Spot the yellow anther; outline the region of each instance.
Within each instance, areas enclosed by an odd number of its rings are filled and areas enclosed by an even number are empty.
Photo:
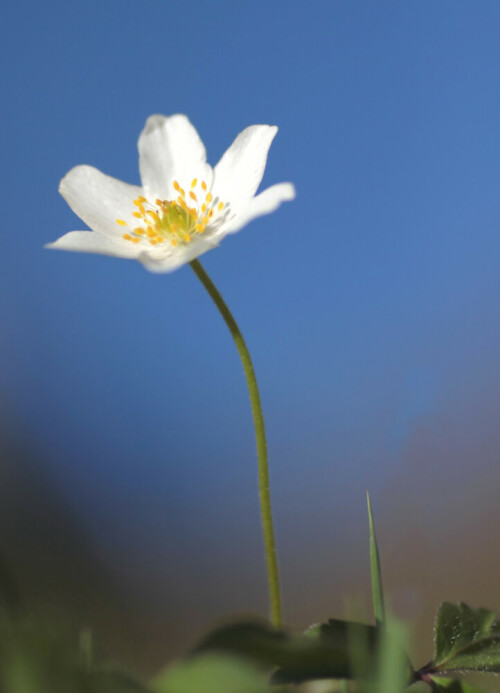
[[[143,203],[147,202],[146,198],[142,196],[140,196],[137,198],[139,202]]]
[[[219,202],[218,207],[217,206],[218,211],[221,211],[223,209],[224,205],[224,203],[223,202]]]
[[[134,211],[132,214],[134,217],[141,219],[143,215],[139,212]]]
[[[190,198],[194,200],[196,202],[197,202],[197,198],[195,193],[191,190],[189,193]]]
[[[203,213],[206,212],[207,206],[204,202],[201,207],[201,210]]]
[[[211,209],[208,214],[208,217],[211,218],[212,218],[214,214],[214,210],[212,209]]]
[[[197,178],[193,178],[192,182],[191,183],[191,187],[193,190],[196,186],[197,182]]]
[[[153,246],[157,244],[157,241],[154,239],[150,239],[149,242],[152,246],[153,244]]]
[[[199,223],[195,225],[195,230],[200,233],[203,233],[204,229],[204,228],[203,224],[199,224]]]
[[[140,242],[141,239],[136,237],[137,238],[131,238],[132,242],[136,244]]]
[[[202,181],[201,186],[204,192],[206,192],[207,188],[207,185],[205,181]]]
[[[156,231],[150,226],[148,226],[147,229],[146,233],[149,239],[156,236]]]
[[[141,227],[137,227],[133,229],[135,234],[139,235],[143,235],[145,232],[145,230]]]
[[[142,204],[141,200],[139,198],[135,200],[134,199],[133,203],[135,206],[140,207]]]
[[[126,241],[131,241],[132,239],[132,237],[128,234],[123,234],[123,239],[128,240]]]
[[[185,238],[184,236],[185,241],[189,243],[191,240],[191,236],[190,238],[189,234],[185,234]]]
[[[183,188],[181,188],[178,182],[179,181],[174,181],[173,185],[174,189],[184,197],[185,197],[185,192]]]
[[[163,203],[162,200],[158,199],[156,199],[155,202],[155,204],[161,207],[162,205],[163,207]]]
[[[116,222],[119,225],[123,226],[127,226],[127,222],[121,219],[117,219]]]
[[[160,220],[159,216],[156,212],[152,210],[148,210],[147,213],[154,221],[158,223]]]
[[[155,239],[157,243],[161,243],[160,244],[164,242],[164,238],[160,236],[157,236]]]
[[[176,244],[178,244],[176,239],[172,239],[171,242],[174,247],[178,245]]]
[[[212,193],[209,192],[206,196],[206,200],[208,204],[209,203],[211,202],[213,198]]]

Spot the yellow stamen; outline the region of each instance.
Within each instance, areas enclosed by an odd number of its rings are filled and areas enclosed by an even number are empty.
[[[133,216],[139,220],[141,225],[136,227],[129,233],[124,234],[123,238],[136,244],[145,237],[151,246],[161,245],[169,241],[174,247],[192,242],[196,234],[203,235],[215,214],[223,209],[225,205],[216,196],[214,204],[213,194],[208,191],[207,182],[193,177],[186,192],[180,185],[178,180],[173,181],[172,186],[178,193],[176,198],[162,200],[158,198],[153,202],[140,195],[133,202],[136,209],[132,212]],[[199,201],[195,189],[199,184],[204,193],[204,198]],[[128,223],[123,219],[117,219],[116,223],[121,226],[129,227]]]
[[[178,182],[178,181],[174,180],[173,185],[174,189],[184,197],[185,197],[185,192],[183,188],[182,189]]]

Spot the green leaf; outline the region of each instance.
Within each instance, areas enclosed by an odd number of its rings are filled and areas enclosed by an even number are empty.
[[[273,629],[262,623],[240,623],[218,629],[212,633],[196,648],[196,652],[222,652],[233,655],[247,657],[268,670],[277,669],[273,677],[273,683],[298,683],[303,681],[326,678],[352,678],[354,668],[358,674],[358,667],[355,667],[355,656],[362,643],[366,654],[365,670],[373,670],[379,634],[377,627],[331,619],[328,623],[311,627],[304,635],[292,636]]]
[[[475,610],[463,603],[456,605],[445,602],[439,607],[435,624],[434,651],[434,661],[427,669],[431,671],[443,671],[462,670],[500,672],[500,625],[494,612],[486,609],[479,609]]]
[[[194,650],[195,654],[210,651],[222,652],[234,655],[247,657],[261,665],[271,668],[276,665],[277,661],[283,658],[289,647],[289,638],[284,632],[271,628],[267,624],[256,621],[237,623],[215,629],[204,638]]]
[[[483,691],[463,681],[449,678],[432,677],[431,682],[431,687],[432,693],[483,693]]]
[[[370,561],[371,573],[372,595],[374,614],[377,625],[382,625],[385,621],[385,612],[379,553],[376,538],[370,499],[368,491],[367,492],[367,501],[369,521],[370,539]]]
[[[153,693],[270,693],[270,688],[265,681],[261,672],[253,665],[246,660],[225,654],[210,653],[201,655],[175,664],[170,667],[153,681],[152,686]]]

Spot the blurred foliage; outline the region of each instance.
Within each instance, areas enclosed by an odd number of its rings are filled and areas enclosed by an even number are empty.
[[[92,661],[88,638],[84,632],[82,639],[71,637],[60,625],[50,621],[18,613],[9,613],[3,609],[0,619],[0,692],[9,693],[145,693],[147,689],[120,670],[108,667],[99,666]]]
[[[376,625],[334,619],[313,625],[300,635],[277,629],[262,621],[247,621],[216,627],[183,659],[168,666],[148,684],[136,680],[120,668],[101,663],[94,657],[90,632],[71,633],[56,617],[41,617],[27,611],[6,571],[0,571],[0,693],[263,693],[291,691],[299,686],[322,683],[322,693],[400,693],[415,684],[424,685],[433,693],[481,693],[477,687],[464,681],[440,676],[446,672],[500,672],[500,624],[495,613],[487,609],[474,609],[463,603],[457,605],[446,602],[439,606],[435,620],[433,661],[418,670],[414,669],[407,654],[407,629],[385,613],[379,554],[370,504],[368,497],[372,591]]]
[[[437,678],[431,681],[431,687],[432,693],[483,693],[483,691],[463,681],[445,678]]]
[[[247,659],[221,654],[206,654],[174,664],[156,678],[151,686],[155,693],[250,693],[266,693],[272,690],[262,671]]]

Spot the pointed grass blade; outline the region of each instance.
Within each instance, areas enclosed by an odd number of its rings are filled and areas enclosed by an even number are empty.
[[[367,503],[369,520],[370,538],[370,560],[371,574],[372,596],[375,620],[377,625],[382,625],[385,621],[385,610],[381,576],[381,572],[379,555],[375,532],[372,512],[369,494],[367,490]]]

